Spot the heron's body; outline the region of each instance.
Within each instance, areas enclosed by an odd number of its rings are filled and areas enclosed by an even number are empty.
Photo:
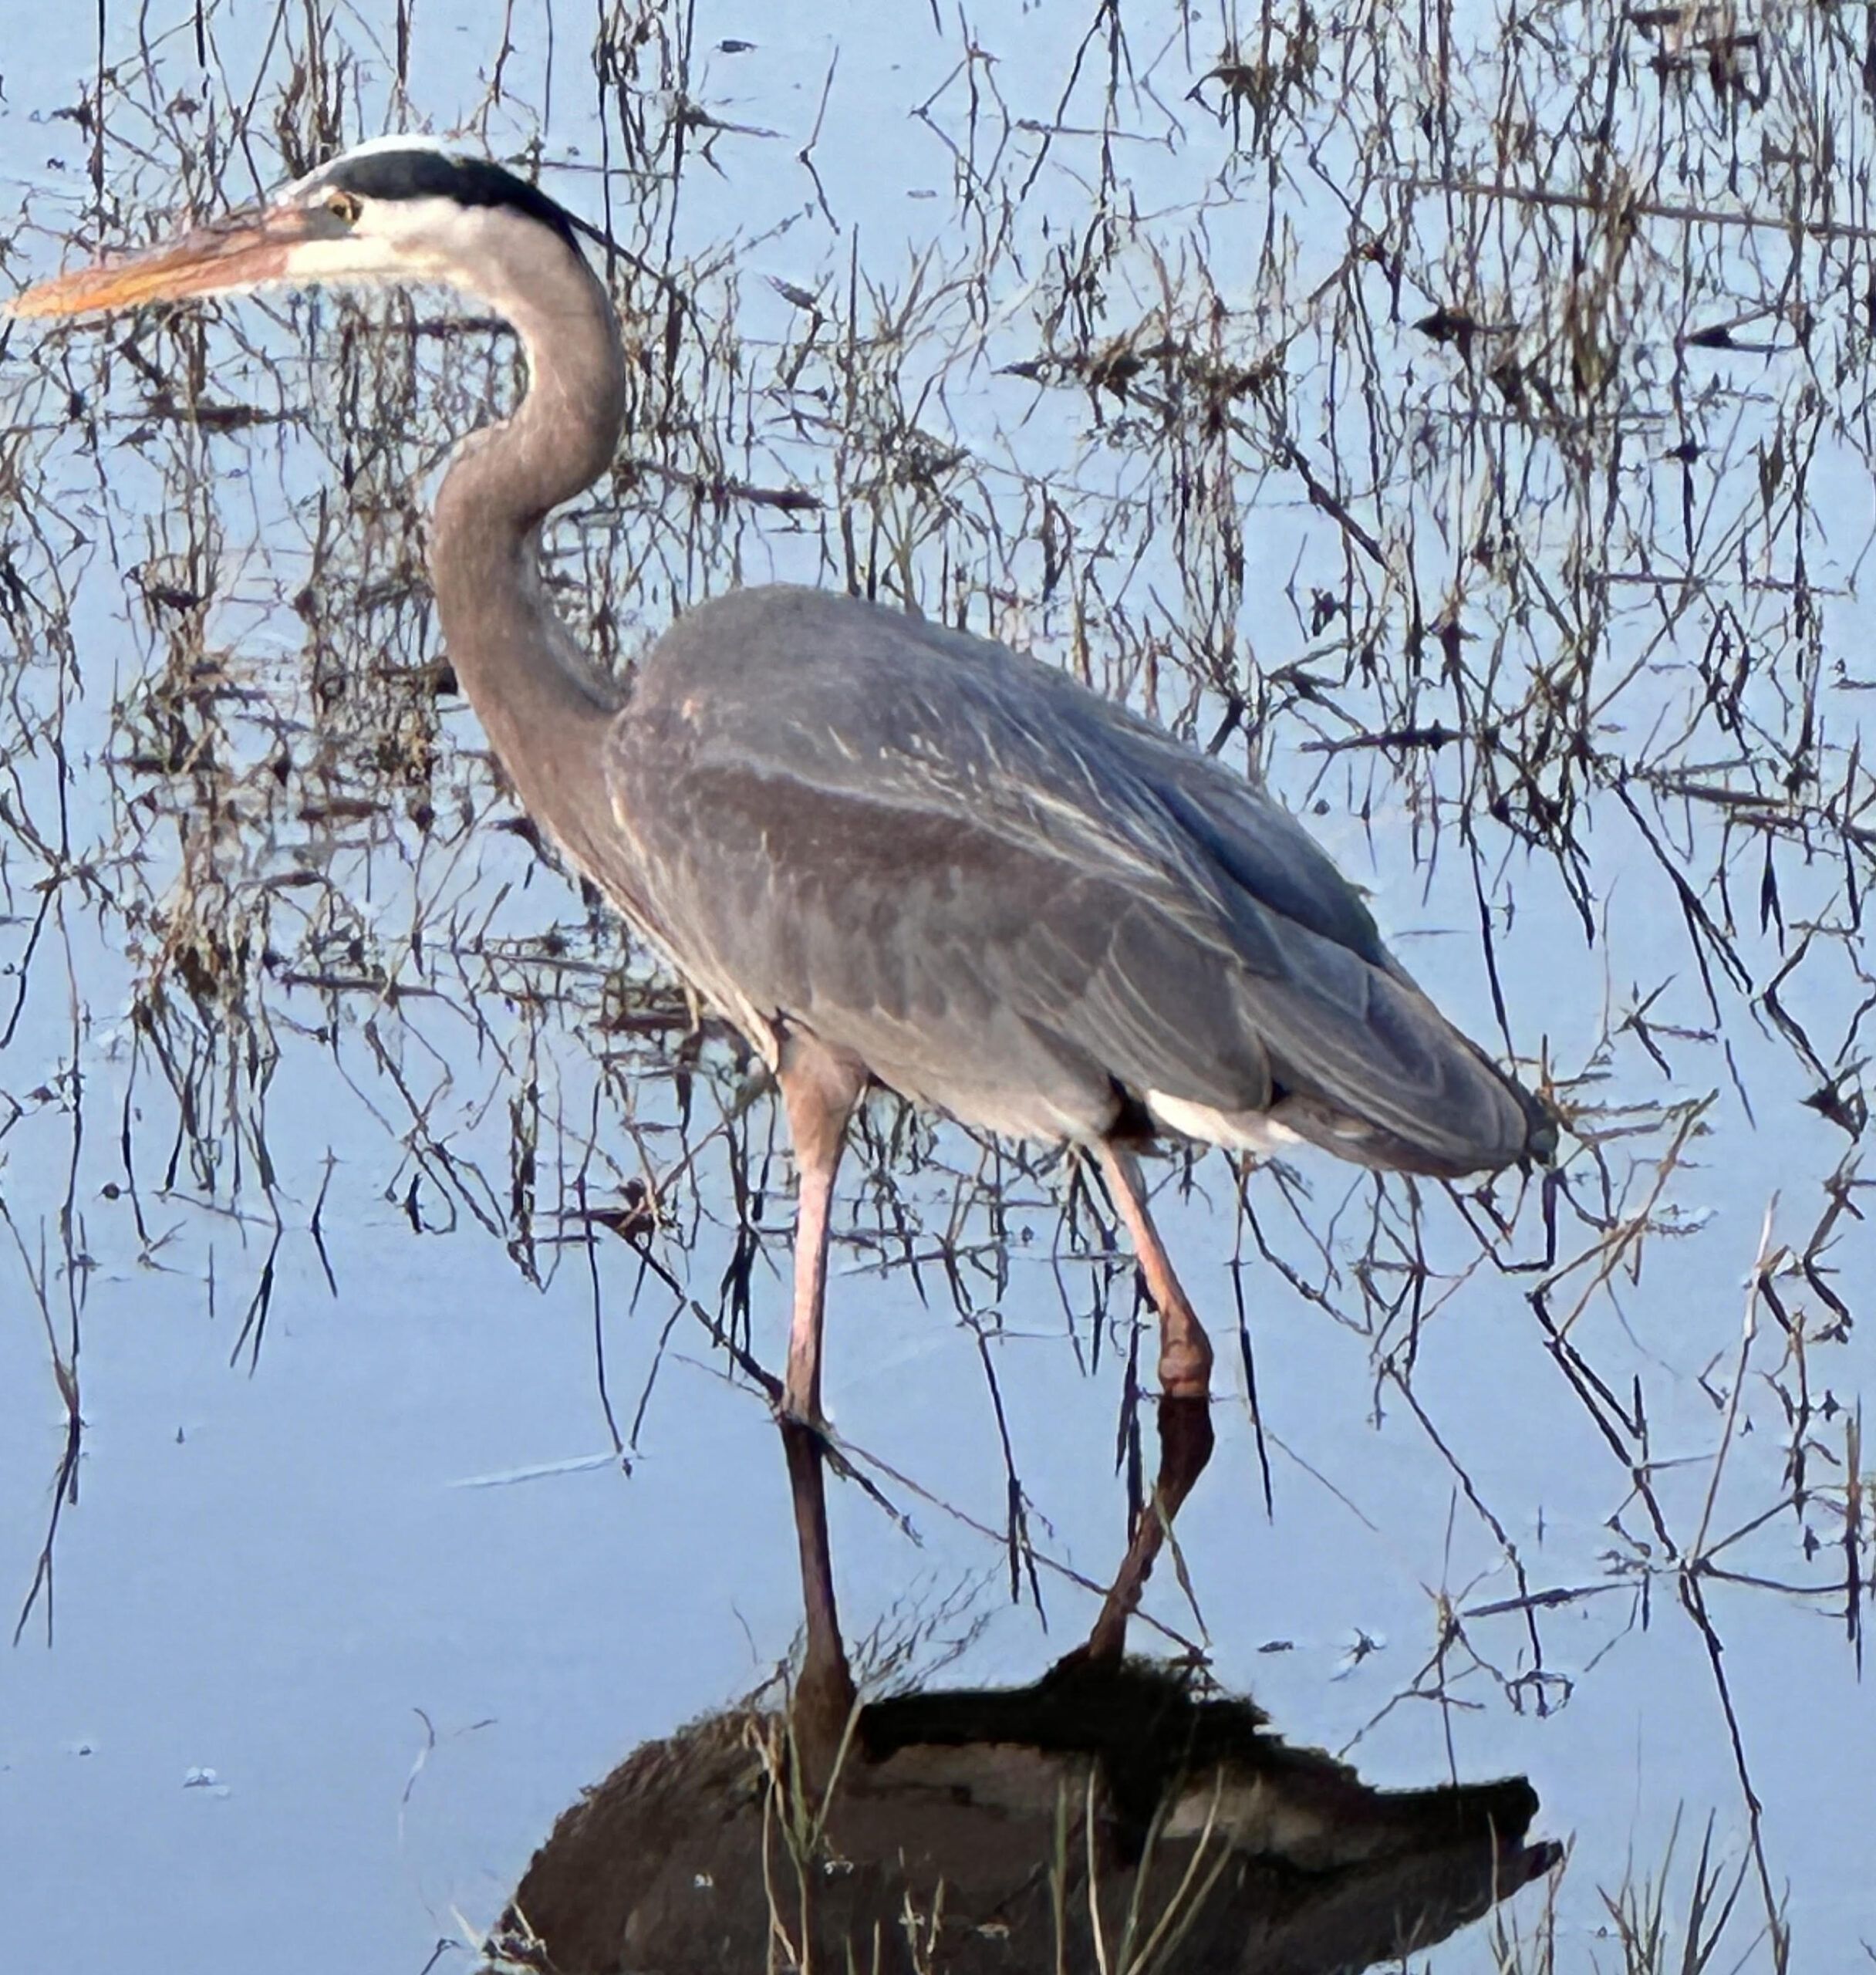
[[[1370,1163],[1448,1173],[1508,1163],[1523,1153],[1530,1122],[1512,1085],[1436,1012],[1387,954],[1361,902],[1291,815],[1240,775],[1044,665],[989,642],[847,597],[779,587],[735,592],[690,613],[653,648],[606,737],[606,783],[629,867],[617,886],[633,915],[706,994],[775,1060],[780,1032],[797,1025],[857,1058],[879,1082],[994,1131],[1088,1143],[1149,1126],[1251,1149],[1303,1136]]]
[[[835,1622],[820,1474],[819,1352],[832,1190],[848,1117],[870,1080],[994,1130],[1085,1145],[1098,1159],[1162,1318],[1161,1478],[1090,1644],[1113,1653],[1169,1520],[1210,1453],[1210,1346],[1153,1227],[1132,1143],[1161,1131],[1247,1148],[1301,1136],[1367,1163],[1452,1176],[1546,1153],[1554,1130],[1541,1108],[1439,1013],[1385,950],[1362,902],[1290,815],[1243,777],[1040,663],[980,639],[854,599],[796,589],[745,589],[692,609],[656,643],[625,689],[597,676],[544,595],[539,528],[612,462],[624,421],[626,376],[616,316],[561,208],[494,165],[388,140],[336,158],[258,216],[239,216],[150,254],[46,282],[14,305],[21,314],[68,314],[288,281],[433,280],[480,295],[513,325],[525,346],[531,385],[512,415],[462,442],[437,497],[430,549],[447,653],[525,807],[565,852],[776,1069],[801,1171],[795,1291],[783,1413],[808,1595],[809,1659],[835,1703],[850,1693]]]

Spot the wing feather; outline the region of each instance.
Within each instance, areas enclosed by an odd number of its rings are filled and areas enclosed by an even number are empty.
[[[995,645],[823,592],[738,592],[682,620],[648,658],[614,731],[608,768],[616,820],[631,842],[638,912],[697,985],[742,1020],[798,1021],[860,1055],[882,1080],[969,1118],[1010,1127],[1092,1136],[1112,1124],[1121,1091],[1244,1115],[1270,1109],[1346,1155],[1446,1172],[1504,1163],[1526,1150],[1534,1120],[1523,1093],[1436,1011],[1384,948],[1365,906],[1301,827],[1253,785],[1061,675]]]

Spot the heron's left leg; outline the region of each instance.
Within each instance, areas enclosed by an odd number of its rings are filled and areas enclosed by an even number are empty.
[[[783,1397],[783,1416],[818,1428],[820,1421],[820,1356],[826,1286],[832,1198],[849,1121],[865,1086],[865,1072],[852,1058],[835,1051],[805,1030],[791,1030],[784,1039],[778,1072],[798,1172],[798,1221],[794,1251],[794,1304]]]
[[[1139,1163],[1130,1150],[1104,1140],[1095,1149],[1160,1318],[1159,1471],[1152,1496],[1142,1508],[1127,1554],[1088,1639],[1088,1657],[1118,1659],[1124,1648],[1125,1629],[1175,1514],[1208,1462],[1213,1445],[1210,1396],[1212,1346],[1179,1281],[1149,1213]]]
[[[790,1477],[803,1585],[807,1645],[795,1707],[796,1736],[816,1788],[824,1784],[846,1727],[855,1693],[838,1626],[825,1505],[820,1366],[832,1194],[849,1120],[865,1085],[864,1070],[798,1030],[785,1038],[778,1072],[798,1169],[798,1207],[794,1257],[794,1303],[780,1422]]]

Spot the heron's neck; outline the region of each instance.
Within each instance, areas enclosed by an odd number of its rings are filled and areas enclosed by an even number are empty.
[[[623,424],[625,376],[617,322],[606,294],[582,258],[549,235],[525,248],[525,264],[504,269],[488,298],[514,325],[526,349],[531,387],[509,420],[473,433],[458,449],[439,491],[432,523],[429,559],[448,658],[528,812],[585,869],[595,871],[589,840],[603,795],[601,745],[619,698],[581,651],[546,596],[540,568],[540,527],[551,511],[587,488],[610,463]]]

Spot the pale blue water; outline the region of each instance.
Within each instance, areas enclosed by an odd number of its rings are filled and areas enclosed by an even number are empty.
[[[348,373],[329,335],[309,366],[306,304],[259,304],[207,332],[211,394],[310,419],[188,441],[159,420],[145,437],[147,385],[117,326],[46,343],[16,326],[1,365],[0,535],[45,609],[52,570],[69,592],[73,646],[6,650],[12,812],[45,836],[59,799],[49,752],[17,738],[59,683],[75,856],[97,859],[117,900],[172,907],[212,852],[251,920],[285,949],[315,908],[444,993],[342,1001],[269,979],[264,1034],[279,1052],[258,1106],[254,1079],[224,1062],[200,1130],[218,1155],[212,1199],[185,1158],[167,1193],[174,1100],[128,1018],[162,937],[69,879],[35,949],[0,1083],[22,1114],[0,1143],[0,1594],[24,1604],[66,1429],[35,1284],[65,1338],[76,1301],[86,1424],[42,1598],[0,1668],[0,1869],[22,1966],[421,1968],[438,1940],[471,1940],[582,1785],[646,1738],[754,1685],[788,1652],[799,1613],[774,1429],[687,1318],[672,1332],[629,1479],[609,1448],[592,1372],[594,1288],[578,1242],[556,1254],[552,1218],[597,1115],[599,1196],[679,1159],[668,1077],[628,1075],[599,1092],[589,1011],[537,1020],[511,998],[545,975],[488,954],[566,930],[577,954],[609,964],[616,950],[515,836],[484,827],[421,850],[409,825],[262,812],[191,840],[128,803],[115,703],[162,663],[130,572],[184,540],[177,488],[217,545],[206,645],[252,696],[228,743],[238,764],[317,761],[320,712],[293,603],[325,491],[343,541],[357,538],[336,489]],[[1413,1393],[1523,1557],[1534,1588],[1602,1587],[1543,1619],[1545,1710],[1449,1647],[1452,1706],[1401,1696],[1431,1662],[1443,1592],[1463,1614],[1514,1595],[1501,1549],[1411,1413],[1372,1340],[1255,1265],[1247,1279],[1274,1521],[1241,1399],[1179,1530],[1222,1679],[1247,1688],[1293,1740],[1351,1750],[1372,1781],[1528,1773],[1573,1854],[1558,1892],[1562,1966],[1610,1965],[1598,1889],[1658,1869],[1678,1816],[1675,1899],[1710,1818],[1722,1859],[1743,1862],[1749,1817],[1706,1649],[1670,1578],[1639,1622],[1635,1538],[1648,1532],[1629,1478],[1546,1350],[1524,1292],[1434,1188],[1425,1191],[1430,1295]],[[1038,603],[1041,523],[1021,476],[1049,476],[1082,523],[1146,543],[1110,591],[1140,629],[1188,622],[1163,495],[1165,462],[1139,403],[1042,392],[999,367],[1031,354],[1061,215],[1095,170],[1086,100],[1005,236],[994,201],[972,205],[943,138],[971,154],[960,83],[928,9],[699,8],[690,91],[723,123],[711,160],[692,155],[677,208],[682,245],[735,242],[699,292],[772,366],[806,335],[785,281],[845,321],[853,229],[869,278],[903,300],[982,249],[1007,241],[980,293],[961,283],[909,340],[900,413],[971,450],[954,541],[977,626],[1075,660],[1067,603]],[[1631,1035],[1599,1054],[1604,1029],[1662,981],[1650,1019],[1712,1027],[1673,891],[1607,798],[1587,813],[1584,849],[1600,912],[1589,947],[1552,869],[1488,839],[1486,880],[1516,910],[1494,929],[1513,1035],[1527,1055],[1544,1045],[1580,1101],[1651,1106],[1716,1090],[1709,1129],[1664,1185],[1662,1228],[1588,1297],[1571,1339],[1618,1399],[1646,1395],[1655,1484],[1678,1542],[1701,1528],[1747,1305],[1743,1288],[1774,1199],[1772,1240],[1803,1245],[1849,1140],[1800,1102],[1813,1086],[1762,1008],[1722,986],[1719,1038],[1667,1038],[1665,1080]],[[1797,1967],[1851,1966],[1875,1924],[1864,1828],[1873,1727],[1840,1607],[1761,1585],[1707,1592]],[[835,1286],[828,1399],[859,1446],[994,1529],[1005,1480],[976,1342],[954,1318],[935,1252],[953,1233],[954,1180],[942,1170],[906,1180],[928,1303],[905,1268],[843,1268]],[[994,1349],[1041,1547],[1093,1578],[1119,1551],[1124,1497],[1111,1471],[1120,1358],[1081,1368],[1050,1254],[1057,1223],[1045,1188],[1027,1183]],[[1269,738],[1272,777],[1352,875],[1426,985],[1472,1033],[1493,1032],[1471,879],[1449,826],[1433,858],[1373,755],[1301,751],[1331,724],[1287,714]],[[1216,39],[1139,22],[1119,150],[1132,200],[1159,239],[1203,243],[1220,290],[1254,319],[1264,208],[1216,128],[1181,110]],[[844,1616],[857,1636],[973,1587],[984,1629],[951,1676],[1019,1680],[1078,1634],[1092,1601],[1044,1578],[1051,1629],[1008,1602],[996,1543],[922,1501],[915,1545],[851,1489],[833,1504]],[[41,228],[72,224],[84,196],[86,139],[53,118],[96,66],[90,22],[5,42],[0,166]],[[626,528],[649,545],[644,588],[609,599],[629,630],[656,630],[676,593],[764,578],[840,581],[832,527],[737,509],[689,562],[642,483]],[[1312,660],[1289,593],[1340,579],[1341,538],[1291,480],[1244,481],[1245,598],[1234,626],[1267,672]],[[545,115],[549,157],[596,158],[589,25],[521,13],[492,130],[499,148]],[[1717,1533],[1779,1498],[1787,1432],[1775,1326],[1761,1308],[1739,1424],[1717,1486]],[[1216,1156],[1162,1221],[1201,1309],[1217,1314],[1222,1390],[1238,1382],[1228,1265],[1240,1237],[1231,1174]],[[1851,582],[1870,498],[1852,447],[1827,447],[1814,471],[1825,650],[1864,670]],[[1634,617],[1611,641],[1610,747],[1698,705],[1698,653]],[[1056,5],[978,26],[1014,119],[1051,120],[1085,22]],[[597,1249],[615,1408],[629,1424],[673,1307],[619,1244]],[[495,38],[475,9],[419,12],[412,102],[440,130],[470,116]],[[714,1308],[735,1206],[720,1143],[673,1186],[684,1240],[658,1251]],[[1787,1001],[1826,1052],[1854,1055],[1860,947],[1823,933]],[[730,470],[831,492],[830,442],[758,396]],[[1868,1346],[1814,1344],[1812,1485],[1841,1488],[1844,1423],[1868,1380]],[[511,1102],[537,1082],[542,1116],[537,1291],[505,1247]],[[1345,1315],[1368,1183],[1308,1155],[1311,1226],[1335,1234]],[[1806,1559],[1788,1510],[1722,1555],[1771,1582],[1817,1587],[1841,1554]],[[114,120],[110,181],[175,198],[171,148],[127,111]],[[387,99],[389,19],[348,18],[335,31],[374,130]],[[1308,289],[1345,250],[1345,232],[1299,170],[1294,288]],[[228,80],[278,87],[268,22],[210,16]],[[282,1229],[259,1353],[230,1366],[274,1238],[255,1121],[264,1118]],[[40,896],[18,833],[8,839],[7,957],[15,967]],[[1470,1646],[1507,1682],[1530,1669],[1515,1615],[1464,1620]],[[1253,1203],[1274,1245],[1312,1282],[1323,1267],[1267,1177]],[[1668,1135],[1656,1121],[1606,1151],[1631,1213]],[[1832,911],[1836,866],[1778,865],[1787,923]],[[1753,861],[1736,877],[1736,922],[1759,982],[1775,971]],[[477,929],[481,954],[427,976],[407,951],[413,927]],[[786,1318],[772,1239],[754,1277],[756,1348],[774,1362]],[[502,814],[484,770],[446,751],[438,810]],[[1828,675],[1820,694],[1834,773],[1859,734],[1864,698]],[[1391,360],[1404,420],[1452,358],[1405,337]],[[479,416],[484,372],[447,354],[438,432]],[[189,15],[163,42],[158,101],[199,87]],[[888,508],[936,595],[937,524],[909,497]],[[1138,646],[1091,634],[1090,670],[1147,696]],[[433,1153],[413,1229],[411,1148],[427,1151],[388,1063],[463,1180],[449,1188]],[[1722,1960],[1768,1966],[1753,1880]],[[1854,1308],[1870,1244],[1848,1219],[1828,1257]],[[436,434],[366,468],[393,487],[435,464]],[[331,870],[336,900],[256,883],[300,866]],[[60,258],[46,231],[21,236],[8,265],[23,279]],[[1150,314],[1159,278],[1143,252],[1112,275]],[[1158,705],[1169,717],[1192,697],[1170,648],[1159,654]],[[1464,545],[1422,546],[1429,614]],[[1772,390],[1772,366],[1716,357],[1708,376]],[[699,1085],[693,1144],[731,1092],[728,1073]],[[1434,1956],[1442,1969],[1490,1965],[1478,1930]],[[101,423],[96,461],[66,409],[76,387]],[[827,105],[813,157],[838,232],[795,157]],[[191,346],[184,332],[139,346],[172,375]],[[558,195],[597,217],[590,175],[562,172]],[[128,1131],[146,1232],[140,1237],[120,1150]],[[1534,1201],[1507,1252],[1540,1252]],[[1068,1301],[1085,1310],[1086,1264],[1060,1264]],[[1153,1607],[1189,1634],[1169,1572]],[[1001,577],[1027,585],[1021,606],[984,602]],[[135,59],[132,23],[110,24],[111,58]],[[1588,1287],[1565,1277],[1552,1295],[1561,1321]],[[1453,447],[1447,495],[1480,469]],[[1560,561],[1561,523],[1525,517]],[[939,1150],[973,1171],[972,1149],[948,1133]],[[1787,1277],[1783,1292],[1816,1319],[1817,1298]],[[120,222],[140,235],[148,209],[128,195]]]

